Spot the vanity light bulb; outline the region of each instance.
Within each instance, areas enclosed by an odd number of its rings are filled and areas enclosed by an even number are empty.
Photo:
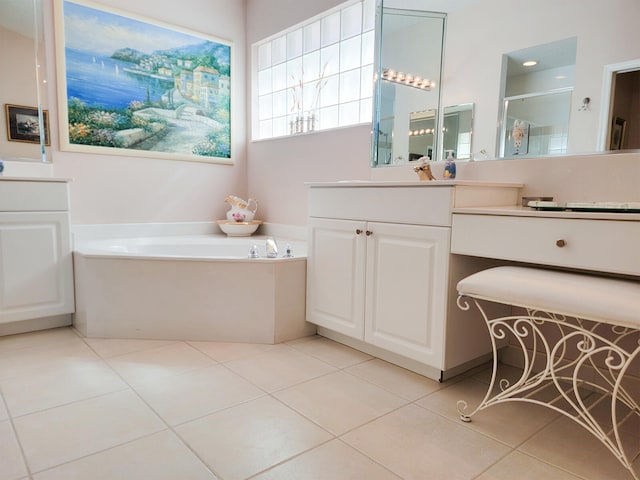
[[[396,77],[398,81],[402,82],[404,80],[405,76],[405,74],[399,71]]]

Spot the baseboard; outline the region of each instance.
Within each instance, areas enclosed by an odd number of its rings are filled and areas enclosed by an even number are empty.
[[[0,324],[0,336],[12,335],[17,334],[66,326],[70,326],[72,323],[71,314],[64,314],[55,316],[33,319],[17,321],[8,323]]]

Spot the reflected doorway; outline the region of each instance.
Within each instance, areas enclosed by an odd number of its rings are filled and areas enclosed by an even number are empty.
[[[611,112],[609,124],[608,149],[615,150],[640,149],[640,69],[632,71],[615,72],[612,79]]]
[[[640,59],[631,61],[608,65],[605,65],[602,86],[602,108],[600,114],[598,143],[596,148],[600,151],[615,150],[640,149]]]

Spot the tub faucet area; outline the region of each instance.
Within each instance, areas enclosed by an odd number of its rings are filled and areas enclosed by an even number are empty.
[[[276,242],[273,238],[268,238],[265,243],[266,250],[266,254],[267,258],[276,258],[278,253],[278,250]]]

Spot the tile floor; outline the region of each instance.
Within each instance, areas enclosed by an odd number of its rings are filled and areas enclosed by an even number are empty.
[[[324,338],[316,336],[274,346],[224,343],[83,339],[71,327],[0,338],[0,480],[108,479],[331,480],[457,480],[540,480],[627,480],[633,478],[604,447],[560,415],[534,405],[512,404],[483,411],[467,424],[457,419],[456,402],[463,398],[473,405],[483,397],[488,379],[487,370],[482,368],[440,384]]]

